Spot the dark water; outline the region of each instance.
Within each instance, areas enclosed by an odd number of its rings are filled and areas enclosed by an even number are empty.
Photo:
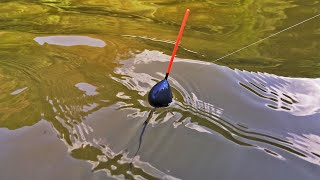
[[[316,18],[215,63],[211,61],[310,17],[320,13],[320,3],[316,1],[295,0],[217,1],[155,1],[49,0],[0,1],[0,179],[6,179],[267,179],[319,179],[320,175],[320,50],[320,19]],[[147,93],[154,84],[163,78],[180,22],[186,8],[190,8],[191,13],[169,81],[173,88],[174,101],[168,108],[158,109],[153,114],[147,100]],[[145,120],[149,121],[144,133],[140,151],[136,157],[132,159],[138,147],[139,138]]]

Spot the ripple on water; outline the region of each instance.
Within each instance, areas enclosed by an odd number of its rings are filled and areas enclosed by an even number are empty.
[[[303,159],[316,164],[320,163],[314,160],[317,157],[301,146],[297,147],[295,144],[283,137],[289,136],[285,124],[303,120],[304,122],[306,117],[318,114],[320,105],[317,92],[320,92],[319,79],[295,78],[282,77],[264,73],[256,73],[237,70],[232,70],[228,68],[211,64],[200,62],[183,59],[177,59],[172,75],[169,79],[174,88],[175,100],[169,109],[156,114],[151,118],[154,122],[161,121],[171,113],[176,113],[181,114],[179,118],[171,116],[171,119],[175,119],[174,126],[178,127],[183,124],[187,128],[195,130],[202,133],[213,134],[219,133],[226,138],[240,145],[262,148],[268,154],[284,160],[283,154],[280,150],[291,153]],[[165,69],[166,63],[169,57],[156,51],[145,51],[131,60],[123,61],[124,65],[114,71],[121,77],[113,78],[123,84],[132,83],[126,87],[132,90],[146,92],[155,84],[154,78],[160,79],[165,75],[159,71]],[[246,111],[252,108],[258,110],[253,114],[240,113],[237,119],[235,115],[238,110]],[[261,126],[251,118],[259,116],[268,126]],[[190,74],[183,69],[193,69],[199,73],[196,74]],[[240,121],[244,118],[251,119],[250,125]],[[302,127],[298,131],[307,131],[309,125]],[[276,113],[280,111],[291,114],[290,119],[287,115]],[[232,105],[232,101],[236,103],[244,103],[234,106]],[[310,125],[314,122],[311,117]],[[144,86],[149,83],[149,87]],[[271,144],[272,149],[268,148]],[[240,106],[249,106],[244,108]],[[275,108],[268,109],[271,106]],[[271,117],[272,122],[269,122]]]
[[[59,127],[57,134],[66,145],[72,157],[85,160],[92,165],[92,171],[96,173],[103,172],[114,178],[125,178],[129,179],[142,177],[147,179],[158,178],[165,179],[211,177],[215,176],[224,178],[228,175],[227,171],[233,171],[237,174],[258,175],[270,169],[278,173],[285,172],[286,177],[301,177],[307,170],[302,168],[297,171],[293,171],[297,165],[303,166],[312,164],[319,166],[318,137],[314,119],[318,117],[316,106],[312,111],[305,111],[318,101],[311,99],[306,101],[302,95],[309,97],[313,95],[317,90],[318,79],[289,78],[276,76],[270,74],[247,72],[207,63],[177,58],[169,81],[173,88],[174,102],[167,108],[159,109],[149,117],[149,113],[152,108],[148,104],[146,96],[150,88],[165,75],[161,72],[166,68],[169,57],[157,51],[146,51],[130,59],[121,61],[121,65],[110,74],[109,80],[115,82],[114,91],[105,93],[103,86],[86,82],[72,83],[70,90],[76,91],[76,98],[60,98],[55,95],[46,96],[47,111],[44,115],[48,112],[52,112],[54,118],[49,120],[55,127]],[[140,153],[133,160],[133,169],[129,170],[130,163],[137,146],[142,125],[147,119],[150,124],[146,129]],[[272,104],[276,107],[287,106],[290,110],[269,109],[266,104]],[[313,88],[306,88],[300,83],[314,83]],[[248,164],[246,169],[239,168],[239,162]],[[316,177],[317,173],[310,171],[310,177]],[[194,69],[195,74],[185,71],[187,69]],[[240,162],[234,160],[243,157]],[[196,174],[191,172],[201,172]]]

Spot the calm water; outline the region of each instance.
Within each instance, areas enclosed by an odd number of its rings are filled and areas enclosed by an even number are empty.
[[[0,179],[191,179],[276,179],[317,180],[320,175],[320,17],[312,20],[215,63],[211,61],[310,17],[320,13],[320,2],[315,0],[262,0],[194,1],[152,0],[148,1],[60,0],[27,0],[15,1],[1,0],[0,8]],[[152,86],[163,78],[177,32],[186,8],[190,8],[191,12],[181,45],[169,81],[173,88],[174,102],[167,108],[159,109],[153,114],[147,100],[147,93]],[[146,119],[150,121],[144,132],[140,153],[133,159],[132,169],[130,163],[138,147],[139,137]]]

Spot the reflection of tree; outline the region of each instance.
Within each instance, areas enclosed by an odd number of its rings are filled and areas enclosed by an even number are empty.
[[[109,50],[109,52],[95,48],[88,49],[83,47],[77,47],[63,48],[55,46],[44,46],[43,49],[34,44],[29,44],[23,54],[7,55],[8,60],[5,59],[1,62],[4,66],[0,69],[4,82],[2,86],[5,93],[1,95],[1,112],[6,112],[0,115],[1,119],[0,123],[1,127],[6,127],[12,129],[19,128],[28,125],[32,125],[43,119],[51,122],[60,137],[72,151],[71,155],[76,158],[94,161],[102,152],[101,144],[92,146],[86,144],[95,144],[89,141],[83,136],[93,131],[90,129],[85,129],[83,123],[87,116],[102,108],[115,104],[123,100],[117,97],[118,92],[128,92],[127,88],[123,85],[113,80],[109,76],[117,64],[108,62],[96,63],[101,62],[103,54],[108,53],[108,59],[102,61],[107,61],[115,59],[116,51]],[[132,179],[136,174],[149,179],[153,177],[141,169],[136,167],[132,168],[129,174],[127,172],[129,169],[129,162],[125,163],[119,163],[118,160],[123,158],[124,154],[109,156],[105,155],[109,161],[101,161],[95,169],[95,171],[104,168],[108,168],[110,163],[118,169],[107,169],[113,175],[118,175],[123,174],[127,178]],[[89,82],[98,88],[98,94],[93,96],[89,96],[75,87],[78,82]],[[129,93],[131,100],[127,103],[136,103],[137,99],[142,98],[135,90]],[[25,91],[15,96],[9,94],[21,86],[29,87]],[[36,54],[32,54],[32,48],[41,48]],[[22,63],[24,58],[32,60],[28,62]],[[144,107],[140,107],[141,111],[149,109]],[[8,61],[12,59],[15,58],[15,61]],[[12,48],[18,48],[14,46]]]
[[[42,1],[26,4],[15,2],[7,2],[0,6],[0,11],[10,14],[10,16],[0,16],[3,22],[0,26],[8,30],[20,31],[36,33],[75,34],[104,34],[120,36],[125,35],[145,36],[151,39],[134,39],[142,43],[137,46],[131,46],[135,49],[153,49],[163,51],[170,55],[172,45],[167,40],[174,41],[184,10],[189,7],[192,11],[182,45],[182,46],[195,52],[181,50],[179,56],[211,61],[294,24],[315,15],[316,10],[320,8],[318,4],[310,5],[306,3],[302,4],[298,1],[274,0],[247,0],[243,1],[235,0],[226,2],[214,1],[203,1],[199,2],[189,1],[154,1],[148,2],[136,1],[105,1],[101,0],[87,1],[79,1],[58,0],[54,1]],[[313,21],[291,30],[241,52],[235,54],[219,62],[234,68],[267,72],[277,75],[319,77],[317,62],[319,45],[318,41],[317,24]],[[152,41],[153,38],[164,41]]]
[[[147,179],[157,179],[157,178],[150,175],[145,172],[141,169],[139,168],[133,167],[130,169],[130,163],[131,162],[127,162],[119,163],[123,158],[123,154],[114,155],[113,157],[109,156],[103,160],[99,160],[98,156],[104,156],[105,154],[100,150],[96,147],[87,145],[89,146],[87,146],[77,149],[76,149],[71,152],[71,156],[75,158],[85,160],[89,160],[94,162],[98,162],[98,164],[94,167],[93,172],[100,170],[106,170],[113,176],[123,175],[126,179],[135,179],[134,176],[137,175]],[[126,172],[130,170],[131,174]]]
[[[283,0],[245,1],[235,1],[230,4],[211,2],[201,2],[202,4],[193,1],[142,3],[138,1],[78,1],[58,0],[22,3],[5,1],[1,2],[0,12],[6,12],[0,15],[1,29],[9,32],[0,32],[1,41],[0,52],[0,127],[15,129],[36,124],[41,118],[51,122],[62,140],[66,141],[67,146],[73,149],[71,155],[75,158],[94,161],[100,163],[93,170],[108,169],[114,175],[124,174],[127,178],[133,177],[126,173],[127,163],[122,164],[117,161],[123,158],[124,154],[119,154],[113,157],[105,154],[100,146],[77,144],[81,139],[81,133],[75,128],[82,124],[86,117],[103,107],[113,105],[120,101],[127,105],[119,109],[133,108],[140,112],[147,112],[151,109],[142,104],[146,102],[146,96],[129,85],[136,78],[112,72],[116,66],[112,61],[131,56],[138,50],[151,49],[158,49],[169,54],[172,46],[170,43],[145,39],[124,38],[120,35],[129,34],[167,40],[174,40],[185,7],[192,9],[193,14],[190,19],[182,46],[205,55],[206,57],[181,49],[179,56],[192,57],[207,61],[248,44],[277,30],[280,25],[291,25],[296,22],[286,17],[288,12],[293,18],[292,2]],[[267,41],[272,48],[263,46],[249,49],[226,61],[230,66],[248,70],[279,73],[297,76],[297,72],[302,72],[302,76],[317,76],[317,66],[312,66],[308,72],[296,71],[295,63],[283,65],[288,59],[299,60],[311,53],[312,59],[308,63],[315,65],[319,53],[317,40],[313,34],[314,25],[310,24],[292,34],[280,36],[275,41]],[[290,146],[287,142],[268,135],[248,131],[229,122],[224,113],[222,118],[216,114],[222,110],[198,99],[186,99],[176,90],[177,104],[167,109],[158,110],[153,117],[155,124],[164,122],[172,113],[181,115],[177,123],[193,123],[219,133],[231,141],[240,145],[251,146],[257,141],[273,145],[301,156],[303,155]],[[107,42],[107,47],[103,49],[79,46],[75,47],[63,47],[46,45],[40,46],[32,40],[38,34],[73,34],[97,36]],[[74,86],[80,82],[87,82],[97,87],[99,94],[95,96],[86,96]],[[138,174],[148,179],[152,177],[140,169],[134,168],[131,173]],[[288,39],[292,40],[290,51],[283,54],[283,49]],[[29,87],[23,92],[13,97],[10,93],[22,87]],[[122,99],[117,96],[118,92],[123,92],[131,99]],[[107,155],[108,161],[100,161],[97,157]],[[301,55],[296,57],[290,56],[290,53]],[[112,170],[111,165],[117,166],[117,170]],[[313,11],[307,10],[306,14],[311,15]],[[286,71],[279,71],[278,67],[282,67]],[[115,77],[121,81],[114,81]]]

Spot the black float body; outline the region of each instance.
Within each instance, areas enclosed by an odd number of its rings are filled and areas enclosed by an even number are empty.
[[[166,78],[156,84],[150,91],[148,95],[148,100],[150,105],[156,108],[163,107],[167,107],[172,101],[173,96],[172,93],[169,83]]]

